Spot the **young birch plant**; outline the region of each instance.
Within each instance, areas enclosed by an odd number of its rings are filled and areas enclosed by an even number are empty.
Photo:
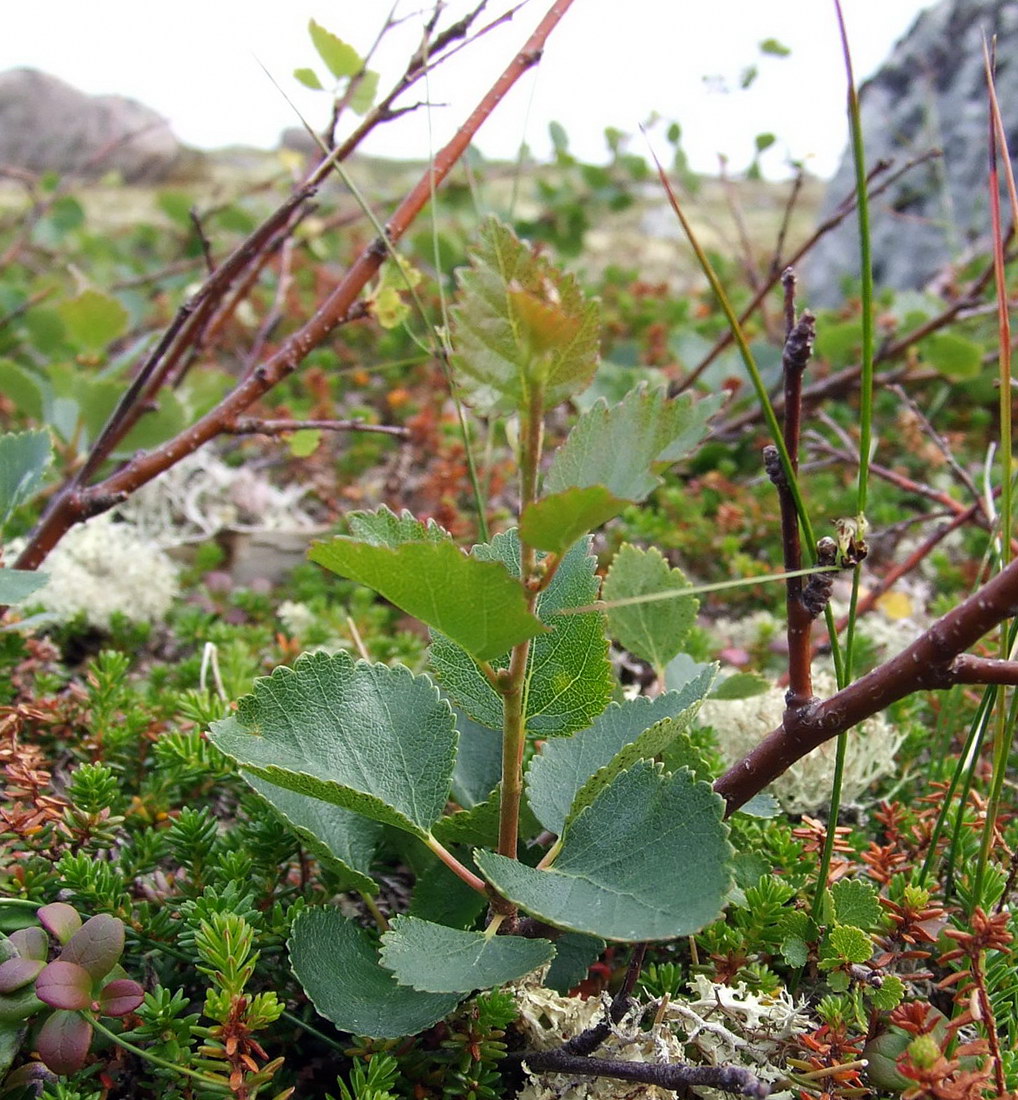
[[[240,768],[252,785],[349,884],[368,896],[378,891],[370,870],[383,825],[411,835],[477,893],[474,927],[422,919],[423,908],[395,916],[379,940],[331,906],[307,910],[294,923],[289,952],[295,972],[318,1010],[345,1032],[384,1039],[413,1034],[439,1021],[472,991],[509,983],[552,961],[563,932],[593,960],[607,940],[636,943],[691,935],[719,916],[730,887],[729,848],[721,798],[679,761],[691,759],[686,730],[712,686],[716,669],[691,663],[687,681],[652,698],[611,702],[616,692],[589,533],[631,503],[645,499],[658,483],[656,472],[695,449],[717,404],[639,388],[610,408],[602,399],[582,415],[542,476],[545,414],[587,387],[598,366],[598,306],[495,220],[484,226],[452,312],[453,365],[468,401],[479,409],[519,417],[519,525],[464,553],[440,526],[386,510],[349,515],[349,533],[312,546],[310,559],[364,585],[429,626],[431,675],[318,652],[259,681],[232,717],[213,724],[210,737]],[[635,640],[660,671],[677,651],[696,611],[689,597],[677,596],[670,617],[657,604],[615,619],[612,634]],[[624,597],[678,586],[663,559],[626,547],[611,566],[611,588]],[[519,857],[519,844],[539,836],[549,841],[537,867]]]

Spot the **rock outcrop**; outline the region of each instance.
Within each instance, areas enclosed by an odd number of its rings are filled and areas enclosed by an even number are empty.
[[[996,88],[1012,154],[1018,153],[1018,5],[1012,0],[945,0],[922,13],[875,76],[860,88],[860,106],[868,169],[881,160],[893,160],[896,168],[932,149],[940,149],[943,155],[918,165],[871,203],[874,278],[878,288],[922,288],[950,265],[987,246],[989,230],[987,119],[988,104],[982,41],[997,38]],[[858,274],[857,222],[852,216],[818,245],[803,270],[805,300],[816,305],[835,305],[842,299],[845,280]],[[851,153],[848,149],[828,190],[821,217],[826,217],[853,190],[854,174]]]
[[[0,163],[32,172],[49,172],[94,178],[116,170],[129,183],[158,182],[171,176],[184,158],[185,151],[163,118],[139,102],[116,95],[90,96],[52,76],[30,68],[19,68],[0,73]]]

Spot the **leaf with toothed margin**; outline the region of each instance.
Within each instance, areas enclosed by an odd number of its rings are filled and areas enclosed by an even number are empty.
[[[380,965],[377,948],[366,931],[332,908],[312,908],[299,913],[294,921],[288,945],[292,969],[317,1011],[341,1030],[353,1035],[379,1039],[403,1037],[419,1033],[447,1016],[463,997],[458,993],[422,993],[398,983],[392,973]]]
[[[251,787],[266,800],[275,812],[293,831],[309,851],[322,863],[332,867],[339,877],[342,887],[373,895],[378,893],[378,885],[370,876],[370,866],[383,829],[381,824],[360,814],[307,795],[300,794],[268,782],[250,773],[241,771],[242,776]]]
[[[624,542],[615,555],[602,587],[602,598],[607,606],[608,633],[631,653],[647,661],[657,670],[662,670],[680,650],[690,629],[695,622],[700,601],[688,593],[669,599],[611,607],[611,602],[687,589],[690,585],[681,571],[670,566],[660,551],[653,547],[645,550]]]
[[[528,611],[526,594],[518,579],[512,578],[501,563],[465,554],[449,540],[403,542],[393,546],[338,536],[327,542],[314,543],[308,558],[338,574],[366,585],[407,613],[449,637],[476,660],[488,660],[544,630],[540,621]]]
[[[475,989],[492,988],[520,978],[548,962],[556,953],[551,941],[538,938],[530,939],[514,936],[487,936],[484,932],[465,931],[404,915],[397,915],[382,938],[381,962],[401,984],[423,992],[440,993],[467,993]]]
[[[560,616],[560,609],[585,606],[595,601],[600,583],[595,573],[596,559],[589,554],[590,538],[581,539],[564,555],[550,584],[539,596],[536,614],[549,629],[532,640],[527,668],[526,727],[529,733],[544,737],[564,736],[590,723],[609,703],[614,682],[600,612]],[[435,633],[429,654],[433,668],[446,694],[475,721],[494,729],[502,728],[503,701],[466,652],[449,639]],[[474,548],[474,554],[503,564],[514,577],[520,574],[520,546],[515,530],[495,536],[491,543]],[[497,669],[508,667],[510,655],[508,650],[490,662]]]
[[[574,277],[555,270],[543,257],[537,256],[507,226],[492,218],[483,223],[468,267],[458,272],[460,287],[452,312],[453,365],[473,404],[500,404],[514,410],[527,409],[536,398],[546,410],[582,391],[592,380],[598,365],[599,315],[597,301],[587,301]]]
[[[567,820],[582,807],[575,804],[580,791],[585,792],[584,805],[616,772],[636,758],[655,755],[688,726],[711,687],[717,668],[712,665],[700,671],[678,690],[665,692],[654,698],[640,697],[621,703],[613,703],[587,728],[568,737],[547,742],[530,763],[526,777],[526,795],[531,808],[544,828],[560,836]]]
[[[677,461],[692,451],[705,435],[709,417],[719,408],[720,396],[694,399],[688,394],[669,399],[663,389],[651,390],[642,385],[631,390],[622,401],[610,407],[602,399],[579,418],[553,460],[544,485],[545,492],[551,494],[573,487],[602,486],[615,496],[626,501],[642,501],[658,486],[659,480],[654,471],[659,465]]]
[[[347,655],[318,653],[300,656],[292,668],[283,667],[256,681],[253,692],[239,701],[236,715],[211,724],[209,738],[218,748],[247,771],[278,786],[331,803],[423,838],[443,813],[449,793],[457,739],[452,711],[429,678],[413,675],[407,668],[355,661]]]
[[[720,915],[729,890],[731,848],[722,818],[723,802],[707,783],[697,782],[686,769],[670,774],[649,761],[641,761],[619,774],[565,827],[560,855],[550,868],[541,870],[486,850],[474,850],[475,861],[482,874],[502,896],[541,920],[564,929],[626,942],[669,939],[696,933]]]

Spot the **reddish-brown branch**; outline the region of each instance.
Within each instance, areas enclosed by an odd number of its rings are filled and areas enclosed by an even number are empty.
[[[794,275],[789,268],[783,275],[787,331],[782,363],[785,397],[784,441],[794,475],[798,469],[802,377],[810,355],[815,334],[815,320],[807,311],[796,324],[794,318]],[[788,706],[796,710],[812,700],[811,658],[810,638],[814,615],[803,600],[803,579],[797,575],[786,580],[786,605],[789,679]],[[786,572],[797,572],[803,567],[798,510],[784,470],[774,446],[765,450],[765,465],[779,497],[784,565]]]
[[[357,299],[364,287],[377,272],[388,253],[386,241],[376,240],[361,253],[338,285],[306,323],[269,358],[248,375],[213,409],[189,428],[154,451],[138,455],[104,481],[84,489],[80,479],[59,493],[33,533],[17,562],[17,569],[36,569],[69,528],[89,515],[96,514],[97,500],[130,494],[219,434],[250,405],[297,368],[310,351],[321,344],[335,328],[355,314]],[[385,228],[389,244],[400,240],[466,149],[483,123],[517,80],[540,59],[545,41],[574,0],[555,0],[537,28],[447,145],[437,155],[420,180],[395,211]]]
[[[985,682],[973,680],[973,659],[964,655],[966,650],[1003,620],[1018,614],[1018,561],[1013,562],[935,624],[905,650],[829,698],[786,716],[784,723],[716,781],[714,788],[725,800],[730,814],[817,746],[914,692],[948,688],[958,683]],[[999,667],[982,666],[983,671],[996,677],[1004,674]]]
[[[807,241],[786,260],[782,261],[776,256],[768,276],[739,316],[740,324],[746,323],[777,283],[782,270],[797,265],[819,240],[838,226],[855,210],[856,198],[854,191],[838,207],[833,214],[820,225]],[[726,332],[689,374],[670,387],[670,394],[675,395],[691,387],[720,354],[730,347],[734,340],[734,333]],[[927,160],[940,155],[939,151],[932,150],[908,162],[869,192],[869,199],[874,198],[886,190],[905,173]],[[882,161],[874,166],[867,179],[871,185],[875,179],[890,168],[890,163]]]

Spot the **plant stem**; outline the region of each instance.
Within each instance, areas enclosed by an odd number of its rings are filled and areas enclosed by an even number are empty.
[[[221,1090],[224,1085],[224,1081],[211,1077],[200,1072],[165,1060],[127,1041],[100,1022],[96,1017],[86,1013],[82,1013],[85,1019],[95,1028],[117,1045],[143,1059],[162,1068],[194,1079],[217,1090]]]
[[[487,884],[467,868],[434,837],[429,834],[425,840],[426,846],[455,874],[470,887],[482,893],[487,893]]]
[[[526,740],[525,728],[528,666],[530,651],[530,638],[514,647],[503,689],[503,736],[498,853],[516,859],[523,784],[522,769]],[[528,406],[524,412],[520,444],[520,514],[537,498],[537,487],[543,440],[543,387],[535,384],[529,396]],[[536,550],[520,538],[520,579],[527,593],[527,609],[532,614],[536,611],[541,583],[536,572]]]

